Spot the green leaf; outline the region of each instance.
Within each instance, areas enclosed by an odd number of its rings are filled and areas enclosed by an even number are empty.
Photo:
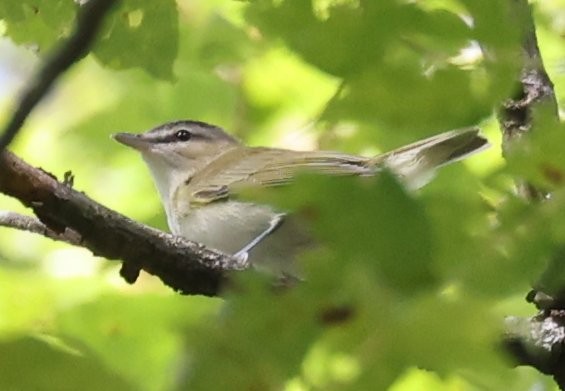
[[[385,66],[390,56],[389,51],[397,46],[412,46],[417,42],[431,50],[430,42],[437,49],[453,53],[454,47],[461,47],[469,37],[469,30],[460,18],[447,11],[438,11],[426,12],[415,5],[390,1],[366,2],[361,6],[352,2],[334,4],[326,8],[323,16],[317,15],[309,2],[297,0],[286,0],[276,7],[270,1],[259,1],[252,4],[247,11],[248,20],[260,27],[263,32],[272,37],[282,38],[288,46],[314,65],[327,72],[337,76],[348,77],[364,70]],[[438,42],[444,42],[448,46],[442,47]]]
[[[8,341],[0,341],[0,388],[4,390],[43,390],[47,391],[96,390],[135,390],[133,386],[103,364],[90,352],[83,350],[81,354],[74,353],[52,343],[47,343],[43,340],[27,337]]]
[[[243,390],[256,389],[280,389],[288,379],[298,374],[304,356],[309,346],[321,327],[313,307],[314,301],[295,292],[289,292],[275,296],[266,289],[265,280],[246,276],[238,281],[238,285],[243,286],[245,291],[230,296],[220,319],[187,330],[187,340],[191,343],[192,365],[186,376],[186,385],[180,388],[200,390],[221,389]]]
[[[509,173],[517,177],[530,182],[548,191],[565,187],[565,158],[561,146],[565,141],[565,126],[555,120],[553,110],[549,107],[539,107],[532,113],[535,120],[532,131],[517,139],[513,140],[512,144],[508,146],[506,153]]]
[[[181,330],[191,324],[203,321],[214,312],[220,302],[216,300],[196,297],[188,298],[178,296],[146,295],[140,297],[108,296],[99,297],[95,302],[77,307],[60,315],[59,320],[60,332],[67,337],[80,341],[97,354],[107,367],[120,374],[141,389],[154,390],[169,389],[174,383],[174,365],[183,355]]]
[[[490,114],[493,106],[509,95],[519,71],[520,25],[511,16],[510,9],[500,2],[485,3],[483,8],[464,2],[468,18],[477,24],[472,26],[465,23],[462,16],[447,9],[426,9],[416,3],[389,1],[367,2],[331,2],[316,14],[321,3],[296,0],[285,0],[280,2],[258,1],[251,4],[247,11],[247,19],[259,27],[266,36],[273,39],[282,39],[287,46],[319,69],[344,79],[345,89],[329,106],[324,118],[334,122],[345,119],[351,119],[380,124],[394,130],[409,130],[414,135],[424,135],[440,129],[448,129],[475,123]],[[465,69],[452,65],[452,57],[468,47],[474,38],[488,51],[487,61],[470,63]],[[497,21],[506,14],[506,22]],[[493,26],[501,27],[499,34]]]
[[[15,44],[34,45],[41,52],[45,52],[52,47],[54,43],[69,34],[74,21],[74,15],[77,7],[72,1],[66,0],[3,0],[0,4],[0,18],[6,25],[5,35],[12,39]]]
[[[316,223],[316,228],[326,242],[344,259],[360,257],[367,263],[374,263],[374,268],[377,273],[381,274],[385,283],[402,291],[413,292],[432,285],[435,280],[431,266],[432,254],[432,240],[427,219],[420,204],[406,193],[392,175],[384,173],[366,187],[359,183],[357,178],[340,183],[327,180],[328,188],[321,192],[324,196],[317,199],[320,216]]]
[[[369,123],[380,123],[388,129],[410,131],[411,135],[422,137],[440,129],[454,128],[477,122],[490,114],[494,97],[488,92],[484,94],[476,92],[477,84],[484,82],[476,77],[476,72],[464,71],[452,66],[439,70],[430,76],[425,76],[412,55],[405,64],[394,67],[376,68],[349,80],[345,91],[339,99],[329,106],[325,114],[327,118],[335,121],[340,118],[360,119]],[[441,116],[437,111],[438,106],[442,108]]]
[[[93,50],[94,55],[106,66],[118,70],[133,68],[141,68],[154,77],[161,79],[172,81],[175,77],[173,73],[173,64],[176,58],[178,50],[178,13],[175,0],[150,1],[146,0],[125,0],[108,16],[105,22],[105,27],[100,35],[101,37]]]
[[[294,211],[309,224],[313,226],[318,238],[340,258],[342,266],[350,264],[372,273],[388,286],[408,294],[428,288],[436,282],[432,266],[433,252],[433,238],[430,234],[429,222],[421,205],[407,193],[391,174],[383,172],[376,178],[306,176],[298,179],[296,183],[288,188],[271,191],[267,198],[284,209]]]

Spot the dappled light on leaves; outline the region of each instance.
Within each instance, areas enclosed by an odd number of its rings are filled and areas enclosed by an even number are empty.
[[[521,68],[521,45],[525,16],[512,7],[513,2],[486,0],[397,1],[393,0],[258,0],[243,2],[227,0],[123,0],[108,15],[90,53],[59,80],[10,147],[27,161],[63,179],[72,170],[75,189],[128,216],[165,231],[168,227],[155,189],[139,157],[110,139],[115,132],[140,133],[170,120],[193,119],[216,124],[252,146],[329,149],[370,156],[452,128],[480,124],[493,146],[468,160],[439,169],[431,183],[416,192],[406,188],[400,179],[383,168],[373,177],[326,177],[302,173],[291,185],[241,195],[248,201],[268,203],[293,215],[312,232],[315,243],[300,255],[297,278],[280,278],[253,270],[232,273],[219,298],[180,296],[145,272],[132,287],[120,279],[116,264],[30,234],[3,229],[0,238],[0,389],[217,390],[502,390],[551,389],[551,381],[531,369],[513,369],[499,347],[505,314],[533,312],[523,298],[531,286],[543,286],[551,293],[561,293],[565,282],[565,131],[547,109],[536,110],[534,129],[500,156],[500,133],[494,129],[495,112],[503,100],[513,96]],[[0,80],[20,76],[26,56],[11,57],[14,52],[43,59],[70,34],[81,1],[7,0],[0,1],[0,31],[10,50],[0,49]],[[556,87],[558,101],[565,99],[562,69],[563,1],[538,0],[534,6],[542,53],[548,53],[547,69]],[[544,202],[530,203],[515,194],[513,184],[519,178],[550,193]],[[19,91],[5,91],[0,102],[0,120],[6,121]],[[27,212],[18,202],[1,195],[1,209]]]

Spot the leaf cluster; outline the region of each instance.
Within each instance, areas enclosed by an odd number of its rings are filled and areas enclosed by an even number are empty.
[[[293,186],[252,196],[294,212],[310,225],[322,245],[300,259],[305,281],[290,290],[272,290],[270,277],[252,273],[234,277],[238,286],[223,299],[177,297],[146,277],[132,288],[116,281],[117,270],[83,252],[15,233],[2,232],[0,262],[0,389],[75,389],[78,383],[90,389],[283,389],[422,390],[527,389],[548,382],[528,369],[508,369],[508,360],[497,348],[504,315],[532,311],[521,300],[533,283],[558,293],[563,285],[564,206],[565,132],[541,110],[533,133],[508,153],[508,165],[502,166],[492,111],[511,94],[520,70],[521,18],[508,1],[476,0],[394,1],[338,0],[174,1],[124,0],[114,9],[90,55],[67,75],[27,126],[15,149],[24,157],[58,174],[73,169],[76,186],[106,205],[166,230],[164,218],[150,180],[137,156],[113,144],[107,136],[115,131],[140,131],[173,119],[192,118],[222,125],[251,144],[321,147],[370,154],[440,131],[481,122],[494,147],[465,163],[443,168],[432,183],[417,193],[406,190],[389,172],[372,179],[300,177]],[[40,59],[68,33],[79,4],[69,0],[9,0],[0,2],[0,18],[4,35],[19,49],[36,48]],[[552,191],[551,201],[530,205],[513,194],[511,183],[517,176]],[[542,50],[555,51],[559,34],[546,0],[539,5]],[[2,207],[13,209],[15,204],[2,198]],[[303,129],[316,118],[312,133]],[[558,92],[564,80],[555,78]]]

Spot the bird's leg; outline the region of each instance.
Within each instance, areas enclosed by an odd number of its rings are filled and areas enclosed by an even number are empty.
[[[248,253],[266,237],[278,229],[283,223],[285,214],[281,213],[274,216],[270,222],[268,227],[240,250],[233,256],[239,260],[239,261],[244,262],[248,259]]]

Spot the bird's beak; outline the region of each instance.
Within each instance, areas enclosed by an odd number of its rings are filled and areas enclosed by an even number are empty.
[[[115,140],[125,145],[140,151],[145,151],[151,146],[151,142],[145,139],[142,134],[122,133],[118,133],[111,135]]]

